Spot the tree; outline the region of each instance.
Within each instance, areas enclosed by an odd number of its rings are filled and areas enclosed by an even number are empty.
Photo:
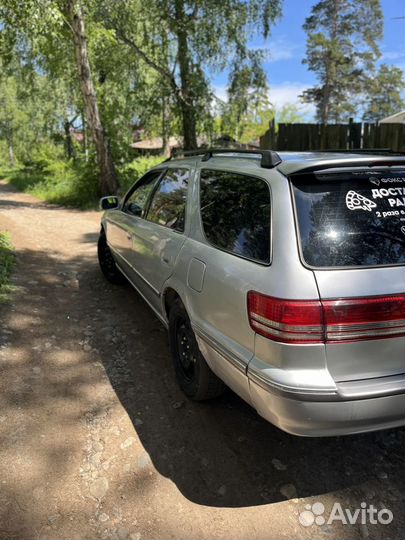
[[[353,115],[356,109],[356,99],[361,95],[370,72],[372,72],[376,61],[380,55],[378,43],[382,36],[383,18],[379,0],[320,0],[312,7],[311,14],[305,21],[304,28],[308,35],[306,57],[303,61],[317,76],[319,84],[305,91],[302,96],[303,101],[316,104],[318,120],[324,123],[341,121]]]
[[[280,109],[275,111],[275,116],[277,123],[284,123],[288,124],[295,123],[304,123],[308,114],[307,110],[301,106],[295,103],[285,103]]]
[[[52,0],[19,2],[15,0],[4,0],[0,8],[0,16],[2,36],[7,36],[9,41],[25,40],[29,42],[33,50],[42,60],[51,73],[54,67],[57,73],[60,67],[55,67],[70,63],[69,55],[72,51],[75,55],[84,105],[86,120],[91,132],[95,148],[99,170],[100,192],[106,194],[115,192],[118,186],[116,176],[106,132],[100,118],[95,87],[89,59],[87,39],[83,11],[77,0]]]
[[[60,127],[63,116],[63,110],[60,104],[59,97],[62,90],[61,81],[51,80],[44,74],[35,69],[27,56],[20,58],[21,51],[15,48],[15,53],[12,59],[5,62],[0,62],[0,137],[6,142],[10,166],[15,166],[17,161],[25,162],[30,160],[30,155],[36,145],[51,139],[60,131]]]
[[[404,101],[400,94],[405,88],[405,83],[403,73],[401,69],[397,67],[382,64],[374,77],[370,78],[367,88],[367,98],[365,104],[365,110],[363,116],[363,120],[370,122],[376,122],[384,118],[404,109]]]
[[[265,132],[270,121],[274,116],[274,112],[268,96],[269,90],[266,75],[261,65],[262,51],[248,51],[245,57],[235,62],[229,77],[228,88],[228,101],[224,108],[222,123],[222,133],[231,136],[239,142],[246,143],[256,140]]]
[[[12,77],[0,77],[0,135],[5,139],[7,146],[10,167],[14,167],[16,163],[14,143],[16,137],[23,124],[26,123],[26,115],[21,110],[18,105],[16,80]]]
[[[118,187],[118,183],[107,136],[101,121],[89,58],[84,18],[82,9],[75,0],[67,0],[67,9],[69,16],[73,38],[80,83],[86,114],[86,118],[92,134],[93,141],[95,145],[98,165],[100,170],[100,189],[102,194],[116,193]]]
[[[170,90],[180,112],[184,148],[193,149],[197,147],[197,126],[199,121],[205,118],[211,105],[212,97],[205,69],[222,69],[239,61],[247,56],[249,32],[254,26],[256,32],[260,29],[264,36],[268,35],[270,26],[280,14],[281,0],[225,0],[221,2],[214,0],[152,0],[142,3],[138,0],[118,0],[112,4],[109,0],[99,3],[99,20],[109,28],[114,29],[117,39],[132,49],[136,58],[149,68],[157,72]],[[163,45],[163,39],[167,40],[167,49]]]

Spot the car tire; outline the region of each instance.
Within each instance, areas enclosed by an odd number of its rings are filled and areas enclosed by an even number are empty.
[[[176,376],[179,385],[183,392],[192,400],[199,401],[211,399],[219,396],[225,391],[226,387],[224,383],[215,375],[209,367],[200,351],[186,311],[184,307],[180,301],[176,301],[171,308],[169,314],[169,331],[170,347],[173,358]]]
[[[123,284],[127,281],[118,268],[112,254],[107,242],[106,236],[104,230],[102,230],[99,237],[97,249],[98,257],[99,264],[102,272],[108,281],[114,284]]]

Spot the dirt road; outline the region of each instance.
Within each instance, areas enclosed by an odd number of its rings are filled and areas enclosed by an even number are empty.
[[[126,539],[161,538],[405,538],[404,512],[405,430],[343,438],[305,439],[289,436],[268,424],[231,392],[211,403],[198,404],[187,401],[178,389],[174,380],[165,332],[143,301],[129,286],[115,287],[105,282],[98,269],[95,246],[100,216],[94,212],[80,212],[46,205],[0,182],[0,230],[9,230],[18,257],[13,281],[19,288],[8,305],[0,305],[0,538]],[[315,502],[324,503],[326,519],[335,501],[353,511],[363,503],[394,512],[392,524],[343,525],[341,521],[304,527],[299,520],[299,513]]]

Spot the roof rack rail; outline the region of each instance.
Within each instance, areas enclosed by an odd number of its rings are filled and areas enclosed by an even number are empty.
[[[396,151],[390,148],[354,148],[352,149],[335,149],[319,150],[319,152],[342,153],[370,154],[389,155],[397,155],[401,156],[405,155],[405,152]]]
[[[195,156],[202,155],[202,161],[207,161],[212,158],[216,154],[255,154],[261,156],[261,160],[260,164],[262,168],[266,168],[268,169],[273,168],[280,164],[282,161],[279,155],[275,151],[258,149],[258,150],[235,149],[227,148],[209,148],[205,149],[193,150],[181,152],[182,153],[170,157],[167,161],[175,157],[186,156]]]

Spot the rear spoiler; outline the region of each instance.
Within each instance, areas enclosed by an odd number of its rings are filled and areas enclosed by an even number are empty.
[[[349,161],[342,163],[341,160],[334,162],[326,161],[290,172],[280,170],[289,177],[295,177],[312,173],[317,173],[321,175],[329,175],[347,173],[354,173],[365,174],[363,173],[375,174],[376,169],[385,169],[389,172],[393,172],[392,168],[405,170],[405,156],[386,159],[376,159],[375,156],[367,160],[361,160]]]

